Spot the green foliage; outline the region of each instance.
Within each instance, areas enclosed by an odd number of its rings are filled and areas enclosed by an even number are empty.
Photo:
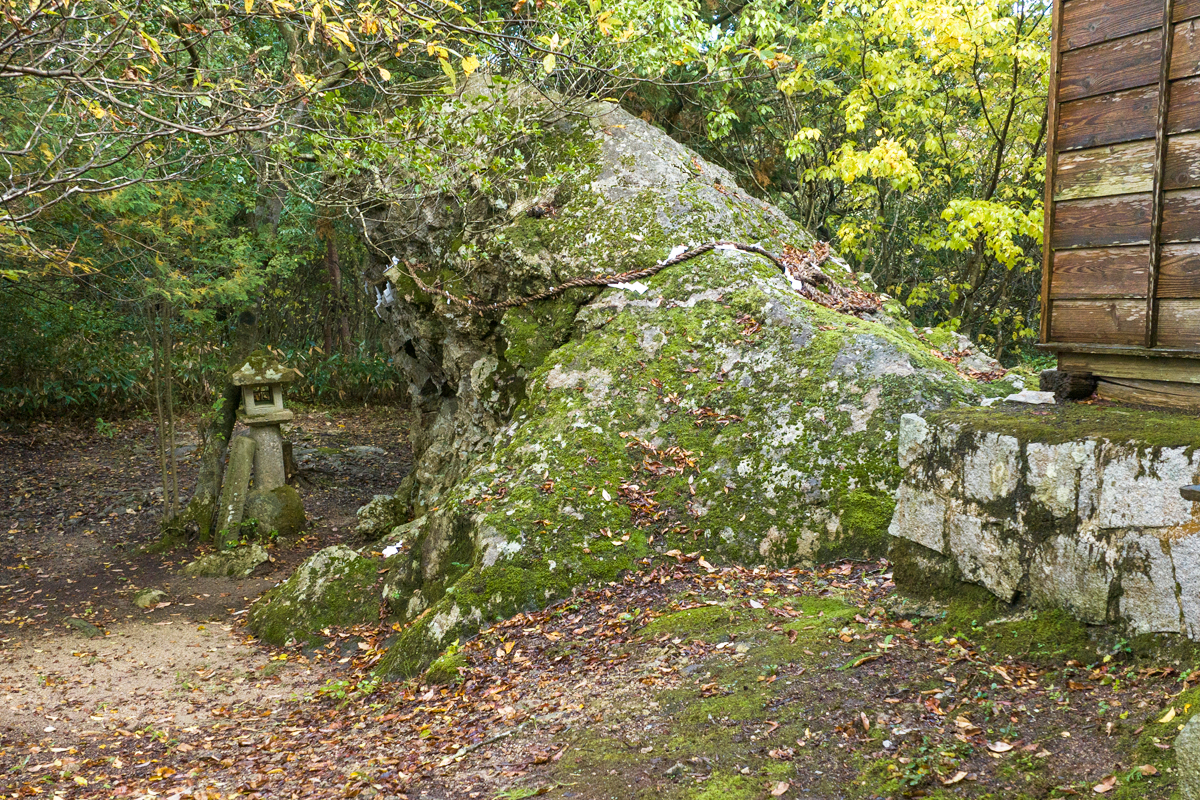
[[[0,419],[49,413],[75,415],[126,413],[149,407],[151,357],[143,336],[129,331],[141,322],[134,316],[123,318],[104,314],[105,308],[90,302],[65,305],[53,300],[26,303],[0,303]],[[350,354],[326,356],[318,346],[280,350],[286,362],[299,369],[304,376],[289,387],[289,398],[324,405],[397,402],[404,400],[391,359],[376,349],[362,347]],[[176,352],[175,388],[177,401],[187,406],[205,406],[224,383],[228,368],[223,329],[180,321],[176,335],[185,343]],[[112,425],[99,418],[95,429],[102,435],[110,435]]]
[[[361,703],[377,691],[381,682],[379,678],[372,676],[355,681],[340,679],[330,679],[316,691],[316,696],[322,698],[329,698],[339,701],[339,707],[343,707],[352,702]]]
[[[308,367],[300,395],[317,403],[393,397],[397,387],[379,347],[372,295],[357,291],[369,260],[404,254],[405,242],[365,241],[376,209],[443,208],[457,234],[440,268],[446,286],[484,265],[486,237],[516,202],[554,189],[569,193],[579,176],[571,158],[544,159],[537,149],[558,115],[589,99],[616,97],[738,175],[746,187],[779,203],[910,307],[921,322],[961,330],[1000,351],[1025,346],[1035,334],[1040,238],[1049,3],[876,0],[704,3],[693,0],[570,0],[560,3],[407,4],[392,0],[239,3],[59,5],[0,0],[17,31],[0,43],[0,200],[0,333],[0,414],[144,404],[149,372],[145,316],[172,321],[180,398],[206,401],[235,315],[249,307],[264,313],[263,338]],[[47,72],[39,67],[61,57],[70,69]],[[469,222],[480,203],[497,217]]]
[[[681,139],[737,173],[746,187],[780,203],[789,213],[832,242],[859,269],[870,271],[877,285],[902,299],[924,324],[946,324],[1001,350],[1030,342],[1035,336],[1040,259],[1047,53],[1050,4],[945,0],[847,0],[780,5],[772,0],[753,0],[741,6],[716,8],[703,70],[684,66],[677,78],[717,73],[741,76],[739,81],[639,88],[636,102]]]

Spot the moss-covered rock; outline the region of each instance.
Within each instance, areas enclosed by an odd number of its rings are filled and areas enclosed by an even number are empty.
[[[245,521],[254,520],[259,536],[273,533],[283,536],[292,536],[303,530],[306,523],[306,516],[300,496],[295,488],[286,484],[267,491],[253,491],[247,498],[244,515]]]
[[[228,550],[206,554],[184,566],[182,573],[188,577],[220,577],[243,578],[248,576],[260,565],[269,560],[269,555],[261,545],[253,544]]]
[[[546,604],[585,580],[609,580],[650,555],[701,550],[711,561],[788,563],[845,555],[882,554],[900,475],[896,433],[901,414],[962,399],[970,390],[955,372],[907,334],[885,325],[834,314],[799,297],[771,268],[745,256],[700,259],[687,269],[659,274],[641,298],[612,289],[580,311],[572,337],[532,373],[516,417],[498,433],[494,449],[409,531],[414,544],[394,565],[384,594],[396,615],[416,622],[402,633],[381,667],[402,674],[415,675],[452,639],[472,633],[482,623]]]
[[[135,593],[133,597],[133,604],[138,607],[144,609],[149,609],[153,608],[158,604],[168,600],[169,596],[167,592],[161,589],[153,588],[146,588]]]
[[[738,190],[732,176],[615,106],[599,104],[549,125],[522,152],[532,173],[556,178],[504,189],[479,184],[421,213],[395,205],[367,232],[379,243],[377,271],[393,285],[378,309],[389,327],[390,348],[424,422],[414,436],[415,467],[395,501],[378,500],[364,513],[375,536],[409,512],[404,551],[390,560],[383,599],[406,626],[380,665],[385,674],[417,676],[456,638],[470,636],[482,623],[546,604],[584,581],[611,579],[655,554],[702,551],[713,561],[789,563],[843,555],[882,554],[898,481],[896,433],[901,414],[940,407],[970,395],[972,388],[903,319],[883,310],[867,320],[841,315],[806,300],[764,258],[735,251],[715,251],[645,279],[646,291],[581,289],[499,314],[480,315],[423,293],[405,270],[483,303],[528,294],[577,276],[619,272],[653,265],[678,246],[724,239],[755,243],[774,251],[810,248],[814,238],[780,211]],[[836,256],[822,266],[836,280],[849,284],[854,278]]]
[[[378,614],[379,598],[376,588],[378,562],[361,556],[346,546],[336,545],[320,551],[308,559],[283,583],[263,595],[252,605],[248,619],[249,628],[260,638],[275,645],[312,641],[322,629],[332,625],[350,625],[370,619]]]
[[[375,495],[370,501],[358,509],[356,532],[366,540],[375,540],[387,534],[396,526],[406,521],[408,509],[395,496],[385,495]]]
[[[468,665],[465,656],[454,647],[450,647],[447,651],[434,660],[425,673],[423,677],[424,682],[431,685],[444,685],[457,683],[462,680],[461,670]]]

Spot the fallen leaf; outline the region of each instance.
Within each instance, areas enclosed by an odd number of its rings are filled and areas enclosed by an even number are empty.
[[[1137,770],[1144,776],[1152,776],[1157,775],[1159,771],[1154,765],[1147,764],[1137,767]]]
[[[966,717],[959,715],[955,720],[956,726],[961,729],[966,736],[974,736],[980,734],[983,730],[971,722]]]
[[[783,781],[779,781],[771,791],[771,796],[778,797],[784,795],[790,787],[790,783]]]
[[[1110,775],[1101,780],[1101,782],[1093,786],[1093,792],[1100,794],[1106,793],[1115,788],[1116,782],[1116,775]]]
[[[989,742],[986,747],[991,751],[997,753],[1002,753],[1010,751],[1013,749],[1013,745],[1002,741],[995,742]]]
[[[1158,721],[1158,723],[1163,724],[1171,722],[1175,718],[1176,714],[1174,707],[1171,707]]]
[[[958,771],[956,774],[949,778],[942,778],[941,781],[944,785],[952,785],[960,782],[967,777],[967,771]]]

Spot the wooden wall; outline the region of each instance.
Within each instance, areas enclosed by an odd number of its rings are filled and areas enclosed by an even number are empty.
[[[1053,27],[1041,340],[1059,351],[1130,352],[1200,351],[1200,0],[1055,0]]]

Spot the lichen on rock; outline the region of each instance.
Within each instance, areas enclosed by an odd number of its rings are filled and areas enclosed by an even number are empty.
[[[182,573],[188,577],[222,577],[243,578],[248,576],[260,565],[268,561],[270,556],[260,544],[251,544],[230,550],[206,554],[184,566]]]
[[[1063,610],[1088,624],[1121,623],[1135,633],[1168,632],[1200,639],[1200,534],[1194,507],[1180,496],[1179,489],[1200,479],[1200,425],[1189,415],[1129,409],[1067,405],[1046,412],[1015,409],[950,409],[925,417],[905,416],[900,426],[901,462],[906,471],[890,532],[896,537],[891,554],[896,584],[905,591],[953,593],[960,580],[980,585],[1005,603],[1026,600],[1036,606]]]
[[[257,490],[250,493],[247,499],[244,513],[245,521],[254,520],[259,536],[274,534],[287,537],[295,535],[303,529],[306,523],[306,517],[301,499],[296,489],[289,485],[285,484],[270,490]]]

